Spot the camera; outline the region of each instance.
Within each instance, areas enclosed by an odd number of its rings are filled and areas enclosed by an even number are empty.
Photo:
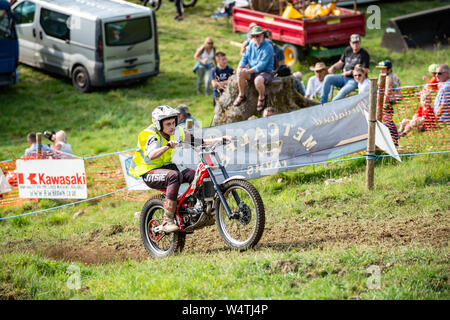
[[[53,137],[54,137],[56,133],[53,129],[53,131],[49,132],[51,131],[44,131],[44,136],[51,141],[53,141]]]

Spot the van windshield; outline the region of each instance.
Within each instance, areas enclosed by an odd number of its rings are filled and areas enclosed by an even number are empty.
[[[0,39],[11,39],[12,35],[11,28],[11,24],[10,19],[6,10],[0,9]]]
[[[105,24],[106,44],[109,46],[116,46],[131,45],[148,40],[152,38],[152,33],[150,17],[144,17],[140,18],[130,19],[107,23]]]

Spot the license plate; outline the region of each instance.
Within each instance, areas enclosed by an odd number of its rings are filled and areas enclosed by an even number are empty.
[[[330,19],[332,20],[328,20],[327,23],[327,24],[331,25],[329,24],[337,24],[341,22],[340,19]]]
[[[141,71],[138,69],[132,69],[128,70],[122,71],[122,76],[128,76],[137,74]]]

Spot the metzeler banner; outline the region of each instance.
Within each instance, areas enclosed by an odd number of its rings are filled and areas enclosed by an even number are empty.
[[[65,159],[63,160],[17,160],[16,163],[17,169],[16,169],[20,198],[33,198],[70,199],[87,199],[87,186],[84,162],[82,159]]]
[[[195,128],[191,133],[197,137],[209,138],[227,135],[234,137],[232,143],[216,150],[230,175],[243,175],[247,180],[273,174],[293,168],[312,164],[337,158],[363,150],[367,148],[368,126],[364,113],[368,111],[368,94],[352,96],[348,98],[283,114],[274,115],[269,117],[206,128]],[[187,168],[195,169],[200,160],[195,152],[189,147],[178,148],[172,160],[180,170]],[[136,187],[137,181],[128,174],[127,164],[132,157],[123,155],[120,158],[128,188],[139,190],[147,188],[143,183]],[[216,173],[219,181],[223,180],[220,171]]]
[[[191,132],[195,136],[207,138],[228,135],[234,138],[233,143],[217,149],[222,161],[231,175],[242,175],[249,179],[272,174],[294,168],[337,158],[363,150],[367,148],[368,125],[363,111],[368,111],[368,94],[363,95],[356,95],[340,100],[283,114],[274,115],[269,117],[201,129],[195,129]],[[174,157],[174,161],[181,170],[186,167],[195,169],[199,160],[197,155],[189,148],[184,148],[177,151]]]

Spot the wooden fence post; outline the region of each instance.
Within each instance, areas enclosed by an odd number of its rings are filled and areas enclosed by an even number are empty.
[[[41,159],[42,157],[42,133],[38,132],[40,133],[36,133],[37,153],[36,151],[37,159]]]
[[[376,119],[381,122],[383,121],[383,110],[385,95],[385,91],[386,75],[384,75],[380,74],[378,80],[378,88],[380,92],[377,95],[377,106]]]
[[[368,155],[366,159],[366,189],[373,189],[374,183],[374,171],[375,157],[373,156],[375,153],[375,133],[376,127],[377,95],[377,79],[374,78],[370,79],[369,104],[368,134],[367,153]]]

